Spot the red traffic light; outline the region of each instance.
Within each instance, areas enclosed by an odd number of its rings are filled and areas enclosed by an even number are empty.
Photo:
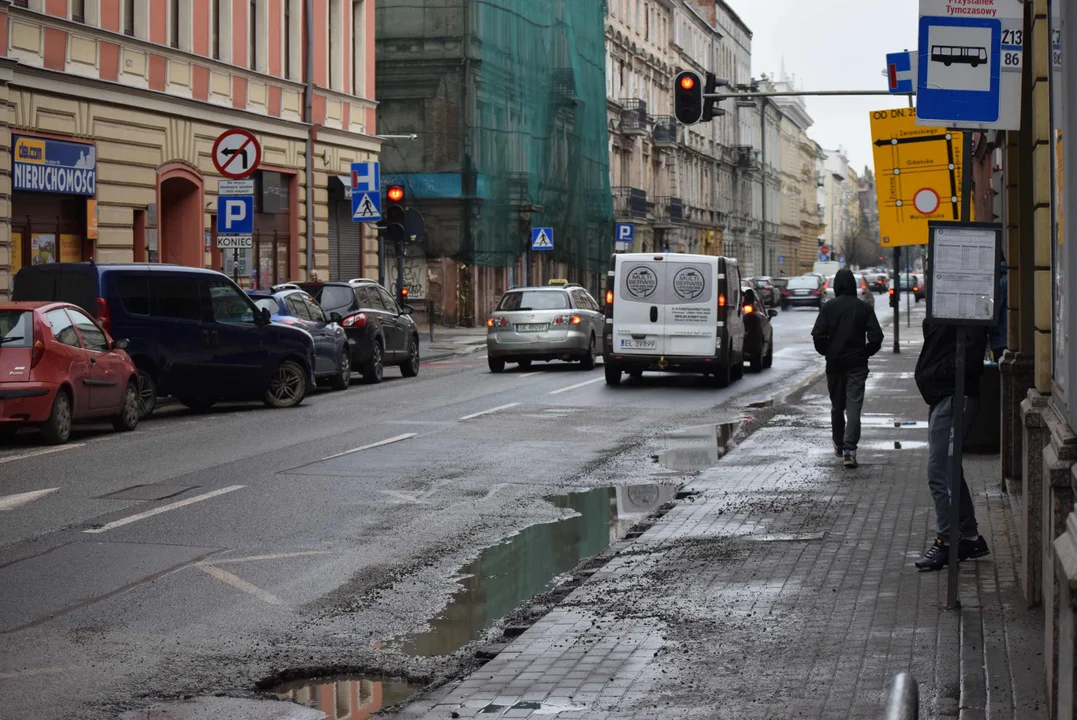
[[[387,189],[387,196],[390,201],[396,203],[403,201],[405,192],[402,186],[389,186]]]
[[[694,88],[696,83],[693,77],[687,75],[681,78],[680,83],[681,87],[686,90],[690,90]]]

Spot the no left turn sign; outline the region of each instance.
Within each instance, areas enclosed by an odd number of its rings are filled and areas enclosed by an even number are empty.
[[[248,131],[240,129],[231,129],[222,133],[216,140],[212,149],[212,155],[213,163],[218,172],[231,179],[240,179],[248,177],[257,169],[261,159],[261,147],[254,135]]]

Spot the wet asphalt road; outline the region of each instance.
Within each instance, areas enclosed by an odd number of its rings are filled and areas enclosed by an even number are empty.
[[[749,404],[789,391],[822,369],[808,337],[815,311],[783,312],[775,321],[775,367],[718,391],[695,377],[651,376],[608,389],[601,373],[558,363],[491,375],[482,352],[424,365],[419,377],[409,381],[390,369],[385,384],[315,394],[298,409],[274,412],[255,405],[220,407],[200,416],[175,408],[154,416],[131,434],[118,435],[103,427],[79,428],[68,446],[46,449],[27,435],[0,451],[0,716],[24,718],[109,717],[158,699],[211,693],[251,694],[257,681],[277,673],[335,666],[360,667],[428,679],[453,670],[452,658],[410,658],[392,647],[392,638],[418,631],[441,611],[454,588],[454,573],[489,546],[531,524],[561,519],[568,512],[543,500],[543,496],[571,489],[650,482],[679,483],[687,476],[651,463],[651,455],[670,448],[664,432],[742,418]]]

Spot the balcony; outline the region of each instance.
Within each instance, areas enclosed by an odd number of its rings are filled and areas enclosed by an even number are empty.
[[[578,103],[576,77],[572,68],[554,70],[552,77],[552,87],[555,101],[563,105],[574,105]]]
[[[656,147],[669,149],[676,148],[679,134],[676,120],[671,116],[658,116],[654,118],[654,126],[652,134],[653,142]]]
[[[660,196],[655,199],[656,211],[655,210],[656,220],[655,227],[672,227],[684,222],[684,207],[682,199],[672,196]]]
[[[755,150],[752,146],[746,146],[743,145],[734,147],[735,164],[737,168],[748,170],[759,169],[759,151]]]
[[[649,120],[646,101],[633,98],[621,100],[622,107],[621,120],[621,132],[625,135],[636,136],[646,134]]]
[[[613,200],[614,217],[642,220],[646,219],[648,202],[646,190],[621,186],[611,188]]]

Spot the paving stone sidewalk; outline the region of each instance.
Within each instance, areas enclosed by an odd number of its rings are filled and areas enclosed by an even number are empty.
[[[494,659],[461,682],[440,689],[402,710],[400,718],[484,717],[585,719],[644,718],[880,718],[892,677],[909,670],[920,683],[921,718],[1008,718],[1034,720],[1044,717],[1040,618],[1024,608],[1014,571],[1017,555],[1013,523],[997,480],[997,456],[970,456],[965,463],[981,528],[991,544],[992,556],[961,564],[963,611],[945,610],[946,574],[917,572],[912,564],[934,537],[934,508],[926,487],[927,425],[895,428],[894,421],[925,421],[927,415],[912,378],[921,332],[903,328],[903,353],[894,357],[888,346],[873,362],[868,386],[859,470],[844,470],[830,448],[828,403],[822,381],[688,486],[701,494],[678,505]]]

